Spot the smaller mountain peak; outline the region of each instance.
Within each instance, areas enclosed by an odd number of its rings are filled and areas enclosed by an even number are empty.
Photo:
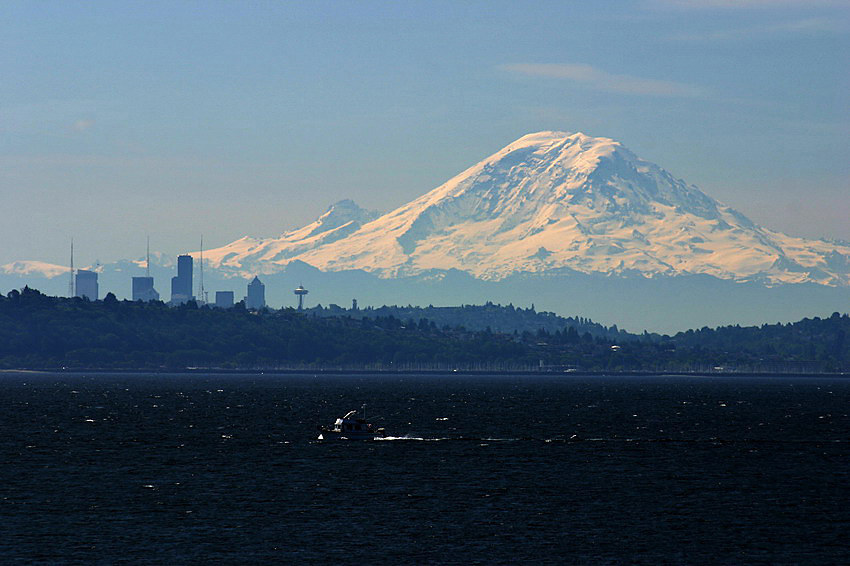
[[[362,225],[376,218],[381,214],[377,211],[363,209],[352,200],[348,199],[344,199],[332,204],[313,224],[309,235],[315,235],[338,228],[349,223],[353,223],[357,225]]]
[[[335,211],[359,211],[364,210],[351,199],[344,199],[336,202],[330,205],[322,216],[327,215]]]
[[[331,205],[317,220],[323,224],[349,221],[354,220],[361,222],[377,217],[377,211],[367,210],[362,208],[350,199],[343,199]]]

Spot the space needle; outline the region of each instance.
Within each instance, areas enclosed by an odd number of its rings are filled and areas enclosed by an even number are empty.
[[[310,292],[302,286],[304,285],[300,285],[294,290],[294,294],[298,296],[298,311],[303,310],[303,302],[304,296]]]

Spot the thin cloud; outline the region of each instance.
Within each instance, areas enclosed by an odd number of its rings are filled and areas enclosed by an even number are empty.
[[[837,7],[848,7],[847,0],[647,0],[646,4],[653,7],[663,7],[683,9],[695,9],[700,10],[721,8],[726,9],[759,9],[792,8]]]
[[[825,18],[810,18],[799,20],[789,21],[768,25],[754,26],[721,30],[704,33],[684,34],[677,34],[670,38],[674,40],[687,41],[720,41],[746,39],[752,39],[764,37],[804,34],[827,33],[845,33],[850,31],[850,26],[842,22]]]
[[[694,86],[675,82],[608,73],[589,65],[579,64],[544,64],[522,63],[499,66],[504,70],[529,76],[569,80],[581,83],[598,90],[634,95],[673,97],[699,97],[702,93],[701,89]]]
[[[79,132],[83,132],[91,128],[95,123],[95,121],[90,119],[82,119],[76,121],[72,126],[72,130]]]

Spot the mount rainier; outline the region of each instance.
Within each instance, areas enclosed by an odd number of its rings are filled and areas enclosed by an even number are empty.
[[[294,305],[292,289],[301,282],[310,289],[310,302],[346,304],[356,297],[360,305],[405,304],[452,305],[490,301],[534,306],[566,315],[579,315],[629,328],[670,332],[707,325],[764,323],[846,311],[850,301],[850,243],[792,237],[760,226],[652,163],[642,160],[616,141],[577,133],[541,132],[524,136],[426,194],[386,214],[363,210],[351,201],[339,201],[308,226],[266,239],[246,237],[204,253],[206,290],[233,290],[238,300],[244,293],[246,281],[260,274],[270,306]],[[49,293],[66,294],[68,268],[36,261],[17,261],[0,267],[0,285],[6,289],[33,286]],[[99,267],[102,295],[111,290],[120,298],[130,298],[130,276],[145,274],[143,260],[124,260]],[[155,254],[150,270],[164,299],[169,299],[168,282],[174,273],[174,259]]]
[[[384,278],[408,277],[448,270],[462,271],[482,280],[499,281],[516,274],[541,274],[564,271],[588,274],[659,276],[708,275],[719,279],[767,284],[808,283],[841,287],[850,285],[850,244],[794,237],[760,227],[739,212],[720,203],[656,165],[641,159],[613,139],[547,131],[526,135],[414,201],[383,215],[361,209],[349,200],[335,204],[315,222],[274,239],[244,238],[203,254],[210,266],[235,274],[274,274],[297,259],[323,271],[363,270]]]

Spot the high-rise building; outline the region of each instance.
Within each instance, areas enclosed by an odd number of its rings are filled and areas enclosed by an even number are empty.
[[[254,309],[258,310],[263,308],[266,306],[265,299],[265,286],[256,276],[247,287],[247,295],[245,298],[245,307],[248,309]]]
[[[175,305],[184,303],[195,298],[192,294],[193,266],[193,259],[191,255],[178,255],[177,276],[171,278],[171,303]]]
[[[215,307],[225,309],[232,308],[234,305],[234,291],[216,291],[215,298]]]
[[[158,301],[160,297],[159,293],[154,288],[154,277],[146,276],[144,277],[132,277],[132,300],[145,302],[152,301]]]
[[[92,301],[96,301],[98,298],[98,276],[97,272],[86,270],[77,270],[75,279],[76,295],[78,297],[85,297]]]

